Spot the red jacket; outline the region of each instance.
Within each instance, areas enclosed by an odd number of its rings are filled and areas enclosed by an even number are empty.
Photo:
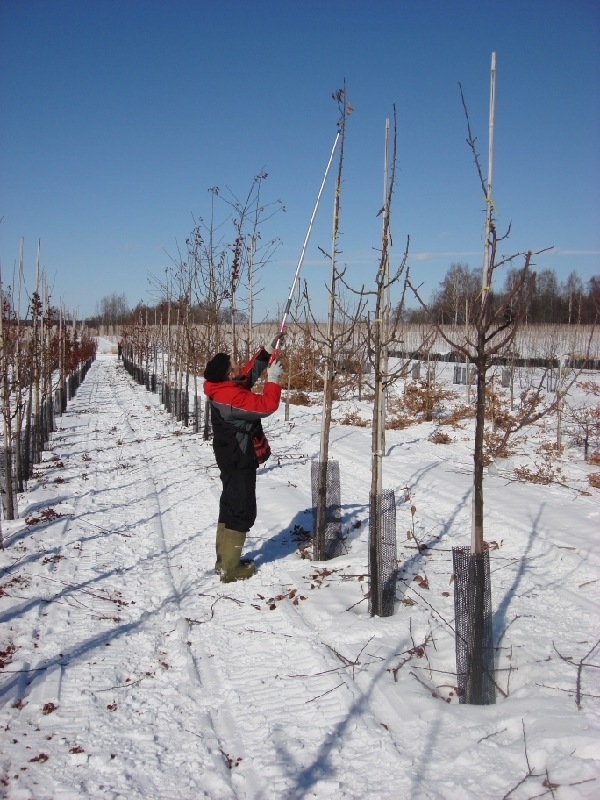
[[[235,469],[256,468],[258,463],[253,444],[254,437],[260,440],[264,436],[261,420],[270,415],[278,408],[282,388],[277,383],[267,382],[264,387],[262,396],[249,391],[267,366],[269,354],[262,348],[242,369],[243,377],[235,381],[204,382],[204,393],[210,399],[213,434],[213,447],[218,466],[223,472]]]

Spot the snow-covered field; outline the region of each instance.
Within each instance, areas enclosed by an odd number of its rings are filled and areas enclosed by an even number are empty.
[[[599,639],[600,491],[586,486],[588,469],[577,452],[563,459],[563,480],[546,486],[513,481],[510,463],[494,467],[485,480],[486,540],[490,543],[498,696],[494,707],[459,705],[455,692],[451,547],[470,543],[472,423],[452,431],[452,445],[429,443],[433,423],[387,432],[384,486],[396,492],[400,576],[395,616],[370,619],[366,594],[370,428],[334,425],[330,454],[340,462],[343,515],[349,553],[327,564],[300,558],[301,529],[310,530],[310,460],[318,451],[320,409],[295,407],[287,424],[282,409],[265,425],[274,455],[258,474],[258,518],[245,546],[259,567],[251,581],[225,585],[214,575],[214,540],[220,484],[210,444],[171,421],[154,396],[133,382],[111,353],[101,353],[63,418],[26,494],[19,496],[20,520],[3,523],[7,549],[0,554],[0,657],[1,793],[8,798],[265,798],[522,799],[545,796],[563,800],[600,797],[600,647],[580,669],[581,709],[575,703],[579,664]],[[369,414],[367,404],[339,402],[333,415]],[[416,537],[429,547],[419,551],[410,537],[413,505]]]

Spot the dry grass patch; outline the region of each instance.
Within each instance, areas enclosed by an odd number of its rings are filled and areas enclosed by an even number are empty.
[[[519,467],[515,468],[514,473],[518,480],[539,484],[546,485],[556,482],[562,482],[563,478],[562,469],[546,459],[543,462],[534,464],[531,468],[526,466]]]
[[[418,423],[420,421],[408,415],[399,413],[386,418],[385,425],[386,429],[393,430],[401,430]]]
[[[311,402],[310,397],[305,392],[301,391],[294,391],[290,393],[289,400],[290,404],[301,406],[310,406]]]
[[[369,427],[371,424],[370,420],[363,419],[356,411],[352,413],[348,412],[345,416],[335,420],[334,421],[342,425],[354,426],[359,427]]]
[[[595,473],[588,474],[588,482],[593,488],[600,489],[600,472]]]
[[[464,404],[461,404],[453,409],[450,413],[440,420],[440,425],[448,425],[452,427],[457,427],[463,420],[475,418],[475,407]]]

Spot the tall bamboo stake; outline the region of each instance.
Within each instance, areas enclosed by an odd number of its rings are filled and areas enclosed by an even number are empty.
[[[488,158],[488,176],[486,190],[486,217],[484,247],[484,256],[482,274],[482,328],[487,309],[487,302],[489,294],[489,268],[492,204],[493,144],[494,132],[495,89],[496,71],[496,53],[493,51],[491,59],[490,92],[489,125]],[[483,553],[483,521],[477,518],[476,507],[476,496],[478,492],[476,476],[474,476],[471,543],[471,551],[474,555]],[[485,376],[478,373],[477,382],[477,403],[479,415],[484,414],[485,402]],[[484,435],[481,430],[478,435]]]
[[[490,95],[489,120],[488,163],[488,171],[486,201],[486,214],[483,267],[482,276],[482,305],[485,307],[488,294],[490,288],[488,275],[489,273],[489,258],[490,230],[492,210],[493,143],[494,139],[495,88],[496,70],[496,53],[493,52],[491,58]]]
[[[39,424],[39,414],[40,392],[39,381],[40,377],[39,348],[39,283],[40,261],[41,239],[38,239],[38,246],[36,260],[35,287],[34,294],[34,306],[32,310],[33,352],[33,411],[36,420],[36,424]]]
[[[168,398],[168,407],[170,411],[171,370],[171,298],[168,280],[168,274],[167,277],[167,300],[168,304],[167,321],[167,373],[166,378]]]
[[[377,288],[374,327],[374,401],[375,405],[372,438],[372,474],[371,495],[380,497],[382,490],[382,458],[385,445],[385,409],[383,381],[385,368],[386,332],[384,323],[386,299],[386,286],[389,267],[389,240],[388,175],[389,119],[386,119],[384,146],[384,175],[385,179],[382,230],[382,256],[377,279]]]
[[[16,332],[16,361],[15,368],[16,390],[16,427],[15,436],[16,440],[15,457],[15,468],[17,479],[17,486],[19,493],[24,491],[22,462],[21,455],[21,438],[23,414],[22,401],[23,397],[21,363],[20,319],[21,309],[21,287],[23,271],[23,263],[24,237],[21,237],[19,259],[19,265],[17,281],[17,309]]]
[[[63,331],[63,305],[61,300],[59,308],[59,340],[58,347],[59,351],[58,355],[59,359],[59,389],[60,407],[59,412],[62,417],[64,406],[64,399],[63,395],[64,389],[64,354]]]
[[[12,435],[8,354],[4,333],[4,308],[2,279],[0,270],[0,315],[1,379],[3,423],[4,439],[4,466],[6,509],[6,519],[11,520],[15,518],[15,511],[16,499],[13,493],[12,466]]]
[[[470,367],[468,355],[467,355],[465,363],[466,367],[465,377],[466,391],[466,401],[467,405],[470,405]],[[469,333],[469,302],[468,291],[467,293],[465,303],[465,347],[467,344]]]
[[[336,294],[336,252],[339,228],[340,190],[344,151],[346,108],[346,96],[344,87],[343,96],[343,114],[338,126],[338,135],[341,140],[338,167],[334,190],[330,262],[330,278],[327,327],[325,349],[325,361],[323,395],[323,407],[321,425],[318,480],[317,487],[317,509],[315,555],[317,560],[324,560],[326,556],[326,533],[328,500],[327,499],[327,472],[333,397],[334,363],[335,356],[334,347],[334,329]]]
[[[562,427],[562,399],[561,395],[562,369],[563,357],[559,354],[558,363],[558,378],[556,386],[557,408],[557,453],[559,457],[562,447],[561,429]]]
[[[335,184],[332,229],[332,245],[330,259],[330,276],[328,314],[325,354],[324,387],[323,396],[323,409],[321,427],[319,460],[322,464],[328,462],[329,432],[331,419],[333,394],[332,389],[334,348],[333,343],[334,330],[336,281],[335,276],[335,253],[337,244],[339,216],[340,176],[338,173]],[[342,148],[339,153],[344,153]]]
[[[383,295],[383,307],[381,316],[382,344],[382,378],[387,376],[389,363],[388,352],[389,326],[390,299],[389,272],[389,251],[386,247],[386,257],[384,281],[387,286]],[[386,235],[389,211],[388,206],[389,133],[389,117],[385,122],[384,149],[383,192],[382,235],[382,241]],[[379,425],[380,449],[383,456],[385,452],[385,423],[387,396],[387,389],[381,380],[381,401],[379,411],[380,416]]]

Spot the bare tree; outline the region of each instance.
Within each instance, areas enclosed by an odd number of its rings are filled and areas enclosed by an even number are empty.
[[[330,281],[327,287],[329,297],[326,335],[322,334],[312,312],[310,300],[306,283],[304,288],[305,314],[312,321],[313,339],[320,347],[323,354],[323,401],[317,483],[316,504],[316,516],[313,551],[316,560],[323,560],[338,554],[336,548],[328,549],[326,540],[327,510],[330,504],[327,494],[329,462],[329,444],[335,381],[336,377],[336,357],[352,339],[355,326],[362,312],[362,302],[358,302],[352,312],[338,297],[337,283],[340,274],[336,263],[339,226],[340,196],[344,153],[346,118],[353,108],[346,100],[345,82],[343,88],[331,95],[337,103],[341,115],[338,124],[340,145],[337,174],[335,178],[331,252],[327,253],[323,248],[318,248],[330,262]],[[336,310],[340,312],[343,323],[335,326]]]
[[[96,305],[96,315],[105,327],[124,324],[130,312],[125,294],[118,294],[115,292],[102,298]]]
[[[454,262],[450,266],[444,278],[440,284],[440,288],[433,297],[431,303],[436,312],[438,320],[441,324],[450,321],[456,326],[461,322],[465,322],[468,316],[467,309],[473,305],[480,291],[481,281],[481,270],[470,270],[469,265],[462,262]]]
[[[565,283],[562,288],[563,294],[567,303],[568,314],[567,321],[570,326],[575,319],[578,325],[581,320],[581,310],[583,294],[583,284],[580,278],[574,270],[569,275]]]
[[[510,235],[510,224],[504,236],[498,237],[492,197],[492,173],[496,58],[493,52],[491,72],[488,165],[488,178],[484,178],[474,138],[472,134],[467,107],[461,87],[460,92],[467,125],[467,143],[472,153],[480,184],[486,199],[486,220],[480,301],[470,311],[470,324],[463,334],[452,335],[436,321],[438,335],[476,369],[476,404],[473,481],[473,506],[470,555],[468,548],[454,548],[453,555],[457,577],[455,583],[455,606],[466,611],[457,614],[456,627],[457,671],[461,700],[477,704],[495,702],[491,618],[491,589],[487,561],[484,557],[484,514],[483,483],[487,374],[496,356],[510,352],[519,327],[525,317],[535,287],[535,273],[531,271],[532,251],[504,256],[498,254],[498,245]],[[522,264],[513,275],[509,290],[499,298],[491,291],[496,270],[522,260]],[[423,308],[431,312],[421,298],[417,287],[412,288]]]
[[[374,393],[372,432],[372,441],[369,538],[369,595],[371,615],[386,616],[393,613],[395,595],[396,567],[395,559],[389,570],[383,562],[384,517],[382,471],[382,462],[385,445],[385,394],[398,379],[406,375],[410,366],[410,359],[399,359],[392,368],[388,355],[392,346],[397,346],[400,340],[399,331],[403,317],[405,292],[409,283],[409,271],[407,265],[409,237],[399,267],[392,273],[390,269],[390,250],[391,246],[390,219],[392,199],[395,185],[397,158],[396,110],[394,105],[392,145],[392,157],[388,160],[388,122],[386,128],[384,165],[384,203],[378,214],[382,216],[382,236],[378,267],[375,276],[375,288],[369,291],[363,286],[357,293],[362,300],[370,299],[375,303],[372,320],[368,327],[368,358],[373,370],[372,388]],[[401,288],[401,298],[392,315],[391,290],[397,283]],[[395,507],[393,496],[384,500]],[[394,540],[393,549],[395,553],[395,527],[391,534]]]
[[[492,203],[488,202],[490,213],[486,231],[487,247],[487,260],[481,294],[481,302],[472,309],[468,334],[455,337],[451,335],[434,319],[438,335],[466,359],[476,367],[476,414],[474,456],[474,474],[472,552],[481,554],[484,548],[483,531],[483,493],[484,445],[487,375],[495,357],[509,353],[521,324],[524,319],[535,287],[535,272],[531,270],[533,251],[519,252],[504,256],[498,256],[498,244],[510,235],[510,224],[504,236],[498,237],[495,218],[491,211]],[[504,295],[498,299],[489,291],[497,270],[506,265],[512,265],[511,279]],[[482,171],[476,147],[476,140],[472,135],[467,108],[461,88],[461,97],[467,122],[468,134],[467,142],[472,152],[482,189],[488,198],[488,187]],[[412,286],[415,296],[424,309],[429,310],[419,293],[418,287]],[[522,259],[522,267],[513,266],[518,259]]]

